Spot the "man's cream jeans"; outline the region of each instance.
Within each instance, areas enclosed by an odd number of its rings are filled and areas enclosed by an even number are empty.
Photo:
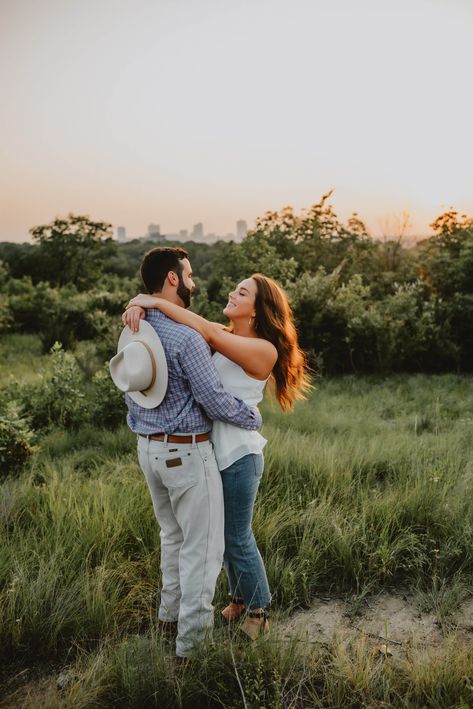
[[[138,436],[138,458],[150,491],[155,514],[160,527],[162,584],[159,618],[164,621],[178,621],[178,633],[176,643],[176,655],[183,657],[190,655],[198,643],[211,635],[213,624],[213,599],[217,578],[222,566],[224,547],[224,510],[221,478],[210,441],[188,444],[176,444],[151,440]]]

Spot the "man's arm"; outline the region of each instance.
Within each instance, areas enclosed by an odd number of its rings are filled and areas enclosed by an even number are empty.
[[[224,421],[248,430],[258,430],[263,422],[259,411],[255,408],[251,408],[240,399],[225,391],[219,379],[217,371],[211,357],[209,347],[199,335],[195,334],[189,338],[180,356],[181,366],[187,378],[195,400],[202,406],[209,419]]]

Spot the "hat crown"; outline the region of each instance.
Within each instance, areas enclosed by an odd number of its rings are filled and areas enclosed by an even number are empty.
[[[166,393],[168,381],[168,368],[164,350],[156,330],[147,321],[141,321],[138,332],[132,332],[127,326],[123,330],[118,341],[117,354],[109,361],[109,367],[111,378],[119,390],[127,394],[138,404],[144,408],[154,408],[161,403]]]
[[[115,365],[111,371],[113,379],[116,385],[121,391],[126,392],[144,391],[152,384],[153,376],[153,372],[156,365],[155,359],[151,350],[142,341],[134,340],[126,345],[116,356],[116,360]]]

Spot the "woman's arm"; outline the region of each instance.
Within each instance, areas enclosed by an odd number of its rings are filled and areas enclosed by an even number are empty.
[[[169,317],[198,331],[215,351],[219,352],[243,368],[247,374],[258,379],[264,380],[270,375],[278,356],[277,351],[273,344],[266,340],[259,338],[247,337],[235,335],[225,330],[221,324],[211,322],[196,314],[164,299],[146,295],[140,295],[130,301],[127,308],[132,308],[139,315],[136,306],[143,308],[158,308]]]
[[[143,308],[157,308],[170,318],[180,323],[188,326],[199,332],[209,344],[215,330],[221,330],[224,326],[218,323],[211,322],[179,305],[172,303],[165,299],[144,294],[140,294],[128,302],[127,310],[136,306]]]

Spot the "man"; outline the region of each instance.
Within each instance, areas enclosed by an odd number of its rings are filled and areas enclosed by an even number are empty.
[[[176,654],[181,657],[189,656],[196,644],[209,634],[213,625],[213,597],[217,578],[221,568],[224,548],[224,514],[221,478],[209,438],[209,433],[214,419],[228,422],[250,430],[258,429],[262,423],[259,412],[223,390],[212,361],[209,346],[197,332],[168,318],[156,308],[147,311],[147,320],[157,332],[165,352],[168,368],[168,388],[162,403],[154,409],[143,409],[126,394],[129,427],[138,435],[138,451],[139,461],[150,491],[156,517],[161,529],[161,567],[163,576],[159,619],[164,623],[177,623]],[[190,262],[185,251],[178,248],[155,248],[145,255],[141,268],[141,276],[148,291],[183,307],[189,307],[194,286]]]

